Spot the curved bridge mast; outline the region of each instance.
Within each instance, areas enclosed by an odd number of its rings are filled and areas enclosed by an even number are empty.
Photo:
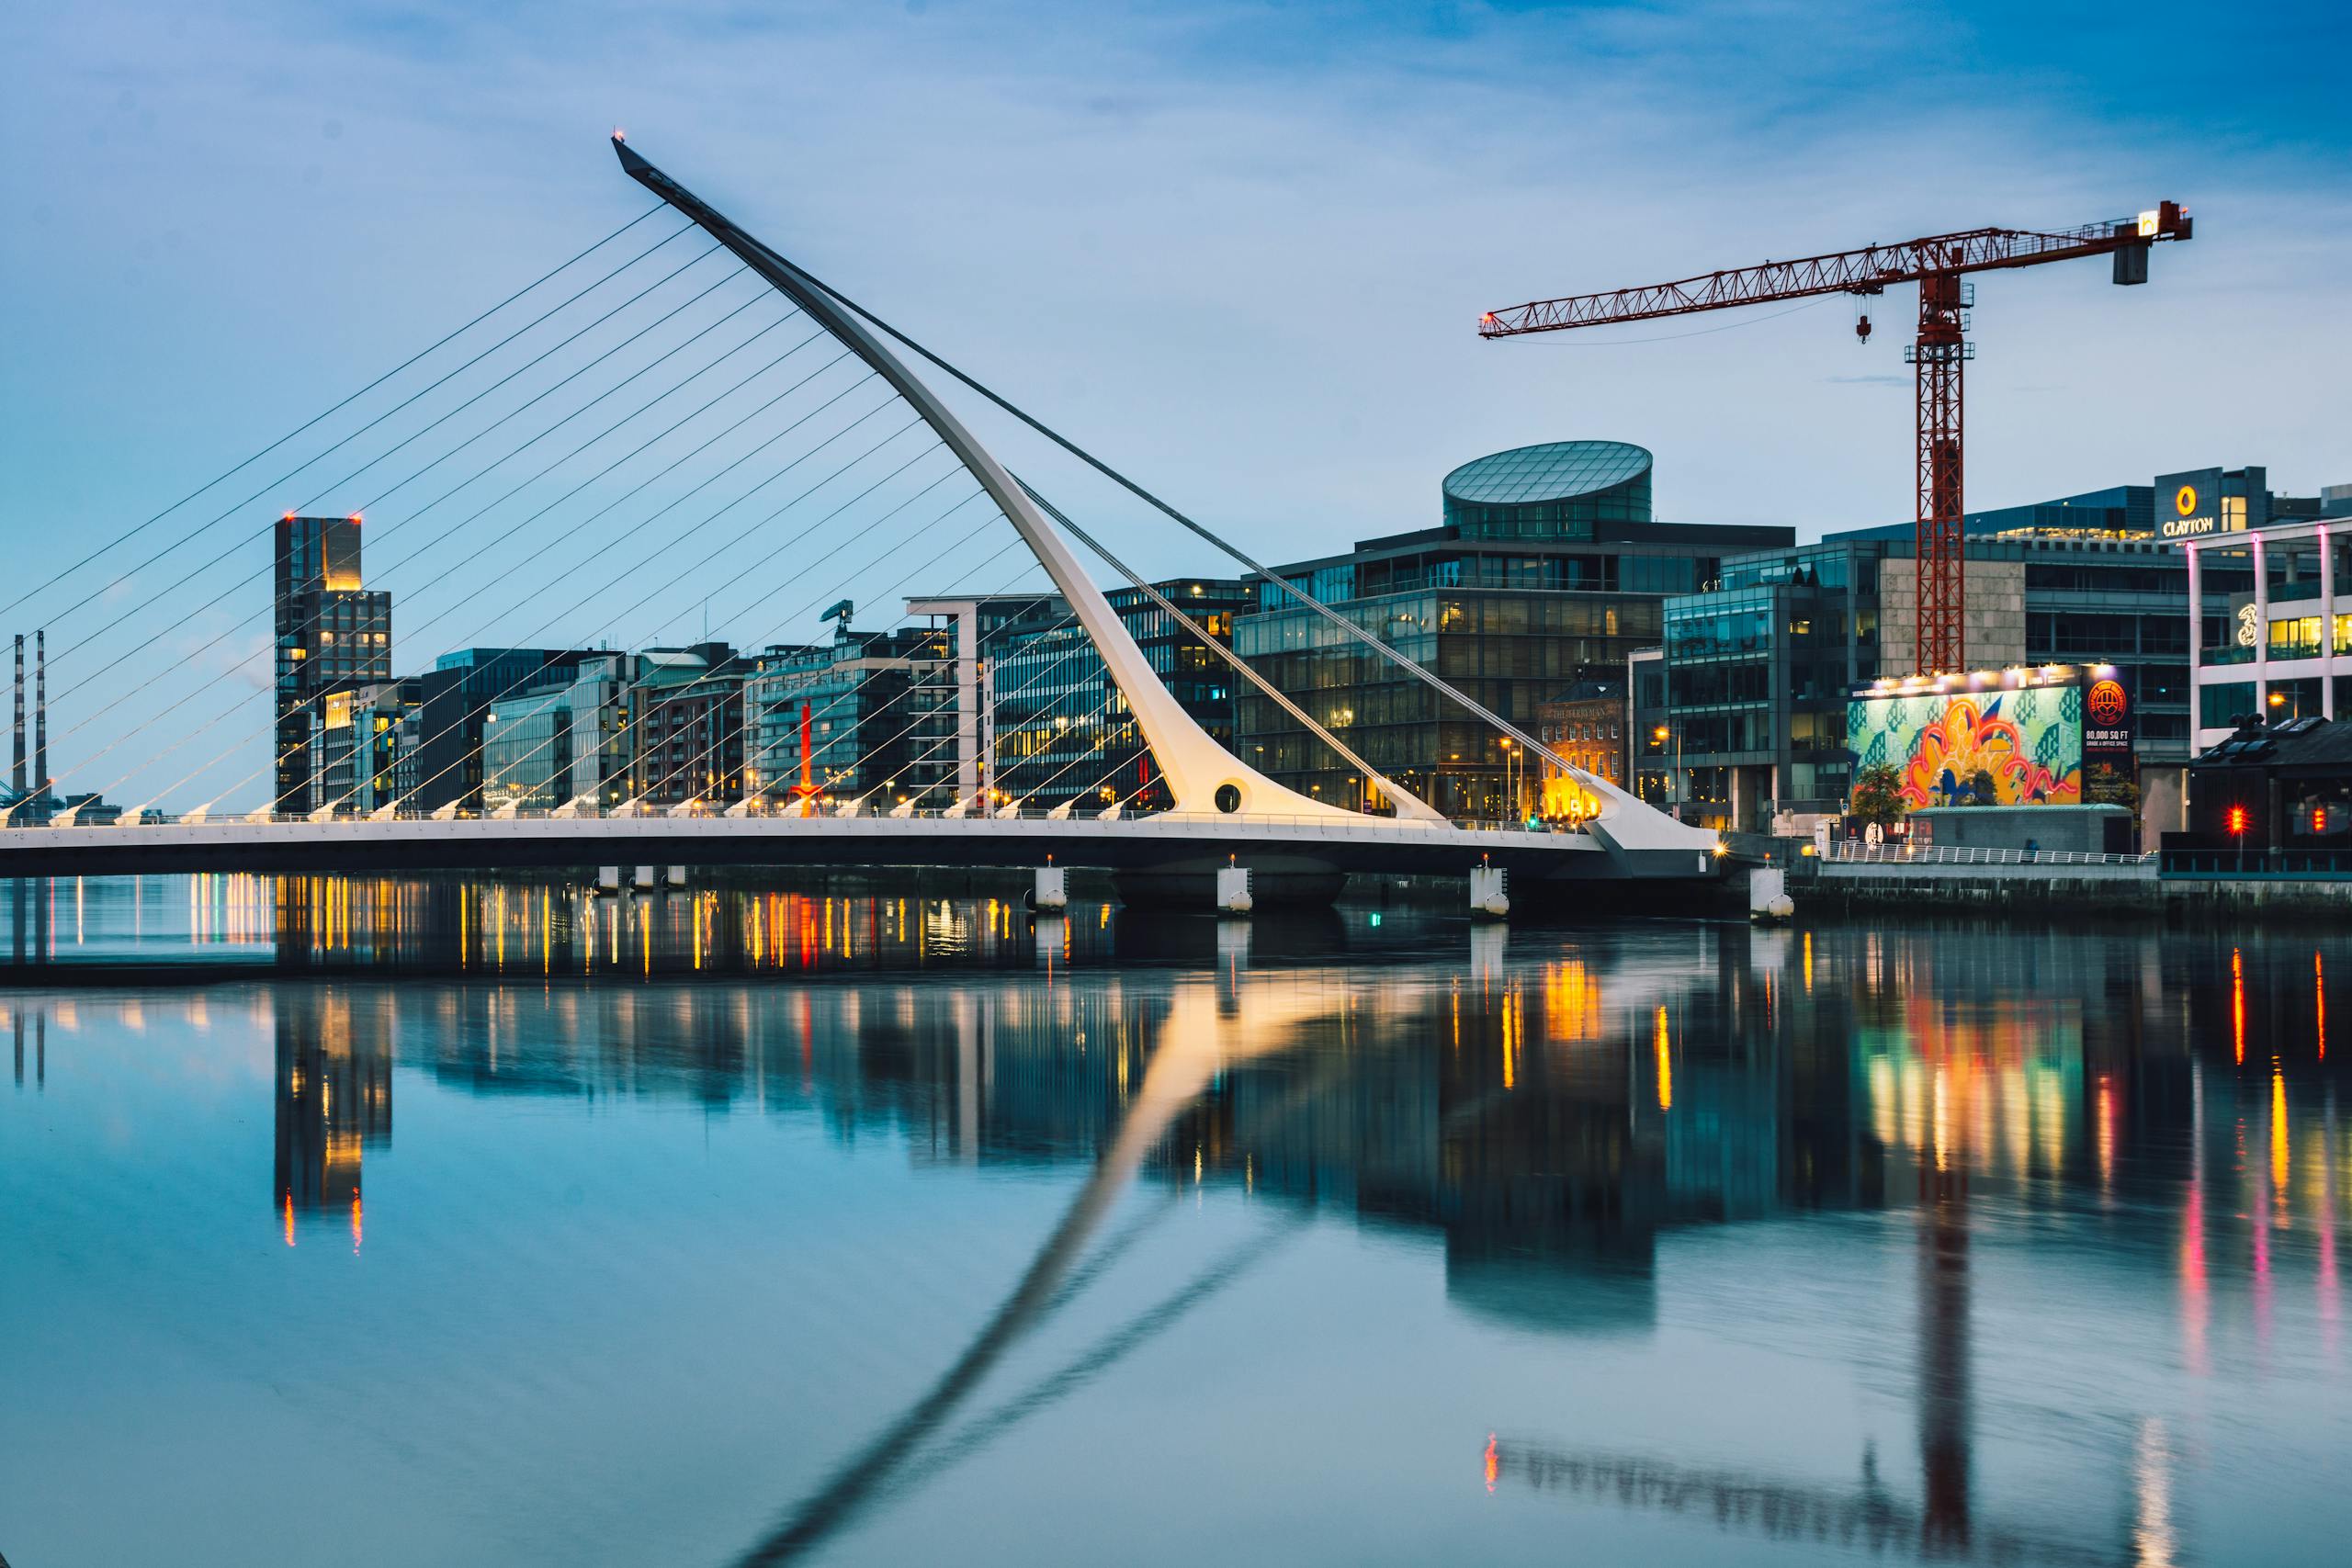
[[[1355,818],[1360,814],[1314,799],[1277,784],[1231,755],[1177,703],[1069,547],[1021,486],[922,382],[816,279],[742,230],[638,153],[616,134],[613,144],[625,172],[686,216],[863,360],[912,407],[985,490],[1036,557],[1088,635],[1134,714],[1181,816],[1218,816],[1220,794],[1232,785],[1233,816]]]

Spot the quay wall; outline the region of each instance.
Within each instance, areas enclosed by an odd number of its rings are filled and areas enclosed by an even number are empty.
[[[2159,876],[2154,863],[2101,865],[1814,863],[1792,875],[1790,888],[1801,919],[1809,914],[1905,909],[1917,912],[2086,915],[2155,919],[2245,916],[2352,919],[2352,878]]]

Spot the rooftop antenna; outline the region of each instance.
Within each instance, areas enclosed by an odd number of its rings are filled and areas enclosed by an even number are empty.
[[[49,795],[51,779],[49,772],[46,725],[45,628],[36,630],[36,697],[34,772],[37,792],[45,801]]]
[[[12,785],[16,797],[22,799],[27,787],[26,683],[24,635],[17,634],[14,640],[14,711]]]

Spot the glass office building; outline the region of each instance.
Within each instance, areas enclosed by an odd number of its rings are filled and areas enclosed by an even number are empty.
[[[1726,558],[1718,589],[1668,601],[1663,645],[1668,710],[1656,727],[1636,728],[1637,778],[1656,772],[1690,818],[1722,828],[1769,829],[1779,816],[1839,811],[1851,784],[1844,740],[1847,692],[1883,676],[1911,674],[1915,547],[1911,523],[1832,534],[1820,544]],[[2135,716],[2134,762],[2149,836],[2177,823],[2181,772],[2190,754],[2189,558],[2168,538],[2164,516],[2195,485],[2166,479],[1967,515],[1968,661],[1977,668],[2048,664],[2115,666],[2131,693]],[[2213,648],[2229,605],[2251,595],[2253,574],[2244,557],[2210,550],[2205,647]],[[2319,504],[2260,493],[2245,504],[2263,517],[2315,512]],[[2210,472],[2213,489],[2261,482],[2261,468]]]
[[[1725,555],[1792,545],[1792,528],[1657,523],[1652,517],[1652,457],[1640,446],[1583,440],[1514,449],[1465,463],[1444,479],[1440,526],[1361,543],[1348,555],[1282,566],[1261,592],[1260,611],[1237,622],[1236,647],[1255,668],[1379,770],[1453,818],[1518,818],[1540,797],[1541,773],[1532,779],[1496,730],[1301,603],[1296,588],[1372,632],[1525,729],[1539,727],[1541,707],[1585,682],[1623,682],[1629,654],[1660,641],[1666,599],[1714,581]],[[1238,753],[1285,785],[1334,804],[1362,806],[1366,787],[1360,774],[1272,701],[1246,689],[1239,695]]]
[[[907,627],[885,633],[858,632],[843,626],[830,644],[767,649],[759,656],[745,688],[754,742],[744,765],[745,792],[769,810],[801,799],[804,715],[808,738],[806,779],[820,799],[833,802],[860,799],[865,809],[886,809],[953,772],[954,684],[945,675],[949,634],[932,627]]]
[[[362,522],[360,516],[305,517],[289,512],[274,527],[273,606],[276,735],[275,799],[278,811],[349,810],[353,774],[345,731],[351,689],[390,677],[390,595],[361,588]],[[332,694],[343,698],[331,715],[325,701]]]
[[[1170,803],[1127,704],[1088,637],[1074,624],[1014,637],[989,667],[987,689],[992,717],[993,797],[1046,808],[1080,799],[1098,808],[1116,804],[1132,810],[1160,809]],[[1139,588],[1128,587],[1105,595],[1154,671],[1186,712],[1222,745],[1233,745],[1237,674],[1221,656]],[[1186,578],[1157,582],[1151,586],[1217,643],[1230,647],[1237,618],[1256,605],[1256,585],[1237,580]]]

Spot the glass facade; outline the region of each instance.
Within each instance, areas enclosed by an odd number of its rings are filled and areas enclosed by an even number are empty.
[[[1790,528],[1662,524],[1652,520],[1651,456],[1638,446],[1570,441],[1482,457],[1446,476],[1440,527],[1360,543],[1351,556],[1277,569],[1257,614],[1239,622],[1234,645],[1259,672],[1314,715],[1370,764],[1453,818],[1515,820],[1541,795],[1543,783],[1497,730],[1331,624],[1291,589],[1309,593],[1530,733],[1542,728],[1542,711],[1582,682],[1623,683],[1629,655],[1659,643],[1668,595],[1690,593],[1720,579],[1726,554],[1790,545]],[[1365,779],[1272,701],[1245,688],[1239,694],[1238,748],[1242,758],[1298,792],[1340,805],[1361,805]]]
[[[362,591],[360,517],[305,517],[289,513],[278,519],[274,528],[273,623],[275,643],[276,801],[279,811],[351,810],[352,774],[346,699],[332,716],[325,709],[325,697],[390,677],[390,598],[387,592]]]
[[[998,798],[1049,808],[1069,801],[1148,811],[1170,804],[1125,698],[1080,627],[1065,626],[1015,638],[990,664],[989,687],[993,716],[992,789]],[[1105,594],[1152,668],[1186,712],[1223,746],[1233,744],[1237,675],[1224,660],[1142,591],[1130,587]],[[1152,586],[1218,643],[1231,646],[1237,622],[1258,604],[1255,584],[1232,580],[1174,579]]]
[[[1668,781],[1667,795],[1693,821],[1744,829],[1760,827],[1774,806],[1799,811],[1833,810],[1849,788],[1843,723],[1850,686],[1878,676],[1879,544],[1826,543],[1727,559],[1718,590],[1667,601],[1663,646],[1666,737],[1650,739]]]
[[[942,631],[922,626],[876,634],[842,629],[830,646],[769,649],[759,658],[745,695],[752,724],[752,747],[745,764],[745,789],[755,798],[773,805],[786,805],[812,791],[822,801],[859,800],[872,809],[888,809],[953,770],[953,682],[947,679],[948,638]]]
[[[1449,816],[1498,819],[1519,815],[1512,775],[1518,765],[1497,730],[1453,705],[1416,676],[1305,607],[1246,617],[1237,624],[1235,647],[1256,671],[1334,732],[1370,764]],[[1579,681],[1620,677],[1627,656],[1658,638],[1660,600],[1498,592],[1392,595],[1333,607],[1495,711],[1531,729],[1540,724],[1539,709]],[[1243,760],[1300,793],[1346,806],[1362,802],[1363,778],[1271,700],[1250,688],[1240,693],[1239,750]]]
[[[1519,448],[1477,459],[1449,473],[1443,486],[1443,521],[1464,538],[1590,540],[1602,536],[1604,524],[1645,523],[1651,518],[1651,454],[1639,446],[1607,441],[1578,441]]]

